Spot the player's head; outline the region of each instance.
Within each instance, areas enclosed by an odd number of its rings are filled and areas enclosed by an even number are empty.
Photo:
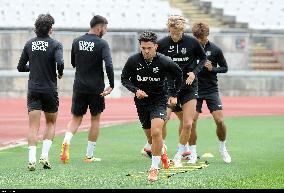
[[[171,37],[174,42],[176,42],[180,40],[184,31],[185,31],[185,27],[186,21],[184,17],[176,15],[173,15],[168,18],[167,26]]]
[[[206,44],[208,40],[207,38],[209,35],[209,26],[205,23],[199,22],[192,24],[192,32],[194,37],[196,37],[201,44],[204,45]]]
[[[48,37],[52,32],[52,27],[55,22],[53,17],[49,14],[40,14],[36,20],[34,26],[35,24],[35,30],[34,30],[38,38],[39,37]]]
[[[99,33],[99,37],[102,37],[107,31],[107,26],[108,22],[106,18],[102,16],[98,15],[96,15],[91,19],[90,24],[90,28],[95,30]]]
[[[153,58],[156,54],[157,46],[158,48],[157,41],[157,36],[154,32],[150,31],[143,31],[145,32],[141,33],[138,40],[139,40],[140,48],[143,55],[144,59],[149,60]]]

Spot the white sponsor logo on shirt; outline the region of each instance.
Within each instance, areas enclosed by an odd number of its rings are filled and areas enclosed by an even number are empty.
[[[142,82],[140,81],[144,82],[147,81],[156,82],[160,81],[160,78],[148,77],[142,77],[138,75],[137,76],[137,81]]]
[[[32,42],[32,51],[38,50],[41,51],[46,51],[46,49],[48,46],[48,42],[42,41],[36,41]]]
[[[188,61],[189,59],[189,57],[185,57],[183,58],[173,58],[173,61],[176,62]]]
[[[93,51],[93,50],[95,43],[94,42],[80,41],[79,42],[79,50],[86,51]]]

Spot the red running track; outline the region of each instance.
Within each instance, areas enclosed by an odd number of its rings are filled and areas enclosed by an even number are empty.
[[[26,138],[28,131],[28,116],[26,106],[26,99],[16,99],[2,98],[0,101],[0,149],[21,144],[26,143]],[[284,97],[222,97],[222,100],[224,108],[224,117],[233,116],[252,116],[261,115],[265,116],[270,115],[284,115]],[[108,99],[107,97],[106,102],[106,109],[103,113],[101,119],[101,125],[116,124],[133,121],[137,121],[138,119],[135,106],[132,98]],[[71,108],[71,98],[60,98],[60,104],[58,118],[56,129],[56,134],[59,135],[65,132],[67,123],[71,118],[70,108]],[[79,130],[86,129],[90,124],[90,117],[89,113],[84,117],[83,122]],[[203,113],[200,115],[203,117],[210,116],[210,114],[206,107],[206,104],[204,103]],[[39,135],[40,140],[44,125],[44,117],[42,113],[41,125]]]

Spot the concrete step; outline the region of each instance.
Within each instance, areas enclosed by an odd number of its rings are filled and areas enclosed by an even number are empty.
[[[251,52],[254,53],[251,55],[256,56],[274,56],[274,52],[271,50],[263,49],[263,50],[261,49],[257,50],[259,49],[255,49]]]
[[[269,57],[265,56],[259,56],[255,57],[256,56],[252,57],[252,62],[255,63],[277,63],[278,61],[278,59],[274,56]]]
[[[258,70],[283,70],[283,66],[279,63],[252,63],[251,65],[253,69]]]
[[[188,20],[190,24],[193,24],[195,22],[205,22],[211,27],[224,27],[223,22],[216,19],[210,15],[205,13],[204,12],[204,11],[197,6],[195,5],[191,2],[187,0],[170,0],[171,5],[182,10],[183,14]]]

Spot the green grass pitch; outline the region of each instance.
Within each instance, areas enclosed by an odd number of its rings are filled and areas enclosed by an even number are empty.
[[[185,173],[180,173],[167,179],[160,177],[158,181],[154,183],[148,182],[146,171],[150,168],[151,160],[141,156],[140,152],[146,141],[143,131],[138,122],[129,124],[102,128],[100,134],[95,151],[95,156],[101,158],[102,162],[96,162],[87,164],[82,161],[86,151],[87,137],[87,132],[77,133],[73,138],[70,149],[70,163],[66,165],[62,164],[59,158],[61,144],[63,136],[56,137],[51,148],[50,155],[50,160],[53,167],[51,170],[44,170],[39,163],[36,170],[32,172],[27,169],[28,154],[27,145],[0,151],[0,189],[13,188],[42,188],[54,188],[58,189],[69,188],[78,188],[82,189],[99,188],[141,188],[145,189],[166,188],[231,188],[235,189],[260,188],[284,188],[284,116],[264,116],[262,117],[243,117],[225,118],[225,123],[228,129],[227,146],[232,158],[232,164],[225,164],[222,160],[219,154],[218,149],[219,144],[215,132],[215,126],[214,121],[210,118],[200,119],[198,123],[198,140],[197,149],[199,156],[205,153],[212,153],[215,157],[206,159],[210,162],[208,167],[198,170],[189,171]],[[168,148],[168,155],[170,159],[174,156],[178,142],[178,121],[170,121],[168,127],[168,136],[166,141]],[[136,178],[126,175],[130,173],[138,173],[140,172],[144,174]],[[41,143],[39,143],[37,150],[37,158],[39,158],[41,151]]]

